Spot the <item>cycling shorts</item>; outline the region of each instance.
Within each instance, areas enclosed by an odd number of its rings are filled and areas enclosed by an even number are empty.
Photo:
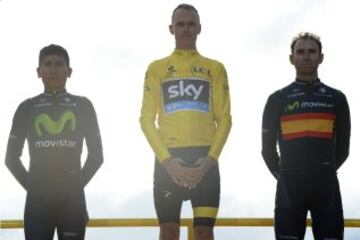
[[[277,185],[275,216],[275,231],[277,240],[283,240],[288,239],[301,240],[304,238],[306,227],[306,220],[307,212],[310,211],[312,220],[312,228],[315,240],[320,239],[343,240],[344,224],[343,211],[339,185],[336,173],[293,174],[280,174]]]
[[[180,223],[180,214],[183,201],[190,200],[193,208],[194,226],[209,226],[213,227],[215,223],[219,205],[220,197],[220,181],[219,170],[217,165],[209,169],[199,184],[193,189],[189,190],[174,183],[164,167],[156,159],[155,163],[154,180],[154,201],[157,214],[160,224],[165,223]],[[198,158],[207,156],[209,150],[209,146],[204,146],[200,147],[192,147],[176,148],[168,149],[173,157],[180,157],[188,164],[186,165],[192,167]]]
[[[26,240],[37,240],[41,239],[46,240],[52,240],[54,235],[55,229],[57,229],[58,239],[61,240],[83,240],[85,235],[85,228],[88,220],[84,192],[77,192],[46,195],[43,193],[28,192],[26,201],[24,217],[24,227]]]

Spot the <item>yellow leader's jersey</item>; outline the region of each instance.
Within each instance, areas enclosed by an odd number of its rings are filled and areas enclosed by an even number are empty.
[[[145,78],[144,93],[140,120],[142,129],[154,152],[157,158],[161,162],[171,156],[168,150],[170,148],[196,146],[211,146],[208,155],[214,159],[218,158],[228,136],[231,126],[230,101],[228,82],[225,68],[222,64],[214,60],[209,59],[202,56],[196,51],[175,50],[170,56],[163,59],[152,62],[149,66]]]

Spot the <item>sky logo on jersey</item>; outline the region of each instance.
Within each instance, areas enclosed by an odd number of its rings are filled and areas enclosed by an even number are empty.
[[[35,128],[38,135],[38,136],[42,136],[44,134],[43,133],[42,129],[46,129],[47,132],[52,135],[56,135],[61,133],[64,129],[68,122],[70,125],[70,131],[74,131],[76,127],[76,118],[74,113],[70,111],[65,111],[57,121],[54,121],[48,114],[44,113],[41,114],[36,117],[35,122]]]
[[[186,110],[194,111],[209,112],[209,106],[210,86],[209,82],[205,80],[196,78],[183,78],[179,79],[175,79],[166,81],[162,83],[162,92],[164,107],[164,111],[167,113]]]

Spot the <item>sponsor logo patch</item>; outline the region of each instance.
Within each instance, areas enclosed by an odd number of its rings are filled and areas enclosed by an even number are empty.
[[[285,108],[285,112],[290,111],[292,111],[299,108],[300,106],[300,105],[299,101],[295,101],[295,102],[288,104]]]
[[[48,114],[44,113],[38,115],[35,120],[35,129],[39,137],[43,135],[43,130],[44,128],[48,134],[55,135],[60,134],[64,129],[68,122],[71,129],[69,130],[74,131],[76,127],[76,118],[74,113],[70,111],[65,111],[57,121],[53,120]]]
[[[194,73],[198,73],[206,75],[210,77],[212,77],[210,69],[203,67],[193,67],[192,72]]]
[[[180,79],[175,79],[164,81],[162,84],[162,92],[164,107],[164,111],[167,113],[186,110],[194,111],[209,112],[210,87],[210,83],[206,80],[194,78],[182,78]]]
[[[302,102],[301,105],[302,108],[332,108],[336,105],[330,103],[322,102]]]
[[[335,105],[333,103],[319,102],[305,102],[295,101],[291,103],[290,103],[285,106],[285,112],[290,112],[296,110],[300,108],[333,108]]]
[[[64,139],[55,140],[51,139],[47,139],[49,140],[43,140],[35,141],[34,144],[35,148],[75,148],[76,146],[76,141]]]

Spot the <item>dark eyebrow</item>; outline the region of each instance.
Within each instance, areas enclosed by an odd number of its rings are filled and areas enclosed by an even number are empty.
[[[43,61],[41,65],[44,66],[49,66],[53,63],[52,62],[48,60],[44,60],[46,61]]]
[[[186,21],[188,22],[183,21],[179,21],[174,24],[176,25],[182,25],[186,24],[190,25],[194,25],[197,23],[194,21]]]
[[[307,51],[311,53],[315,53],[318,52],[318,49],[314,48],[309,48],[311,49],[307,49]],[[301,48],[294,50],[298,53],[304,53],[306,50],[305,49]]]

